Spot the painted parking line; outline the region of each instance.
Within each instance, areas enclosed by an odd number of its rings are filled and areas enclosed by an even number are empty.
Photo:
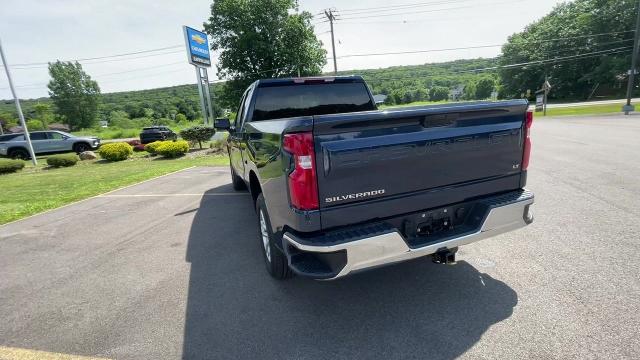
[[[36,350],[17,348],[0,346],[0,360],[110,360],[106,358],[92,357],[49,352]]]
[[[119,198],[142,197],[188,197],[193,196],[197,197],[210,196],[248,196],[248,193],[187,193],[179,193],[177,194],[109,194],[97,196],[103,198]]]

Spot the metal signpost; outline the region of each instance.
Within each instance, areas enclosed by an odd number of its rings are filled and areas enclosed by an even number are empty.
[[[198,90],[201,102],[204,124],[213,126],[215,115],[213,112],[212,100],[210,94],[207,67],[211,67],[211,62],[209,45],[207,35],[202,32],[183,25],[183,30],[185,39],[185,43],[188,57],[188,62],[194,66],[196,71]]]
[[[535,110],[536,112],[540,112],[544,110],[544,92],[543,90],[539,90],[537,91],[536,92],[536,99]]]
[[[2,45],[0,40],[0,56],[2,60],[8,80],[9,85],[15,101],[16,107],[18,114],[24,133],[25,139],[28,145],[28,150],[32,160],[34,166],[37,166],[37,161],[32,145],[30,137],[21,107],[20,102],[15,90],[10,72],[9,65],[6,59]]]
[[[547,77],[545,77],[545,81],[543,85],[542,84],[542,89],[536,91],[536,102],[535,111],[538,112],[543,111],[543,115],[546,116],[547,110],[547,102],[548,94],[551,88],[550,84]]]

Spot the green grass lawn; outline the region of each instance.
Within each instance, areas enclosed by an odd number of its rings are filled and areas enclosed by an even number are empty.
[[[591,105],[579,106],[574,107],[554,108],[549,108],[547,111],[547,116],[554,116],[577,115],[591,115],[611,113],[621,113],[621,111],[623,104],[622,102],[619,104]],[[542,116],[542,111],[535,114],[538,117]]]
[[[25,169],[17,173],[12,174],[0,175],[0,224],[4,224],[24,217],[103,193],[148,179],[193,166],[219,166],[228,164],[228,157],[224,155],[211,155],[192,158],[183,158],[167,160],[163,159],[144,157],[139,153],[131,159],[113,163],[101,161],[80,161],[76,166],[67,168],[47,168],[45,159],[40,159],[38,167],[33,167],[30,162]]]
[[[620,113],[624,102],[617,104],[593,105],[558,108],[550,108],[547,112],[547,116],[585,115],[592,115],[612,113]],[[384,105],[378,106],[382,110],[412,106],[427,105],[432,105],[446,103],[446,101],[440,102],[432,102],[424,101],[422,102],[417,102],[406,104],[388,106],[390,105]],[[535,117],[543,117],[542,112],[535,113]],[[640,108],[636,109],[640,111]]]

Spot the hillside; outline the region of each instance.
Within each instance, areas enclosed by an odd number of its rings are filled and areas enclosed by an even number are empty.
[[[342,75],[352,74],[361,75],[367,80],[374,94],[388,94],[390,103],[404,103],[428,99],[427,90],[436,87],[452,88],[473,82],[478,78],[477,74],[463,71],[494,66],[497,59],[466,59],[448,62],[409,66],[400,66],[377,69],[351,70],[338,73]],[[99,120],[108,120],[110,115],[114,111],[125,111],[131,119],[144,117],[170,118],[177,113],[183,113],[189,120],[199,117],[200,107],[197,89],[195,84],[155,89],[102,94]],[[32,118],[34,114],[33,105],[39,102],[51,102],[48,98],[22,100],[21,104],[27,118]],[[0,100],[0,113],[15,114],[15,108],[12,100]],[[211,91],[213,95],[220,90],[220,85],[212,85]]]

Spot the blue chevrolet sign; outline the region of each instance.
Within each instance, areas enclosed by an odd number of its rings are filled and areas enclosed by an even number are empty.
[[[190,64],[198,66],[209,67],[211,66],[211,62],[209,45],[207,35],[204,33],[189,27],[183,26],[184,35],[187,48],[188,60]]]

